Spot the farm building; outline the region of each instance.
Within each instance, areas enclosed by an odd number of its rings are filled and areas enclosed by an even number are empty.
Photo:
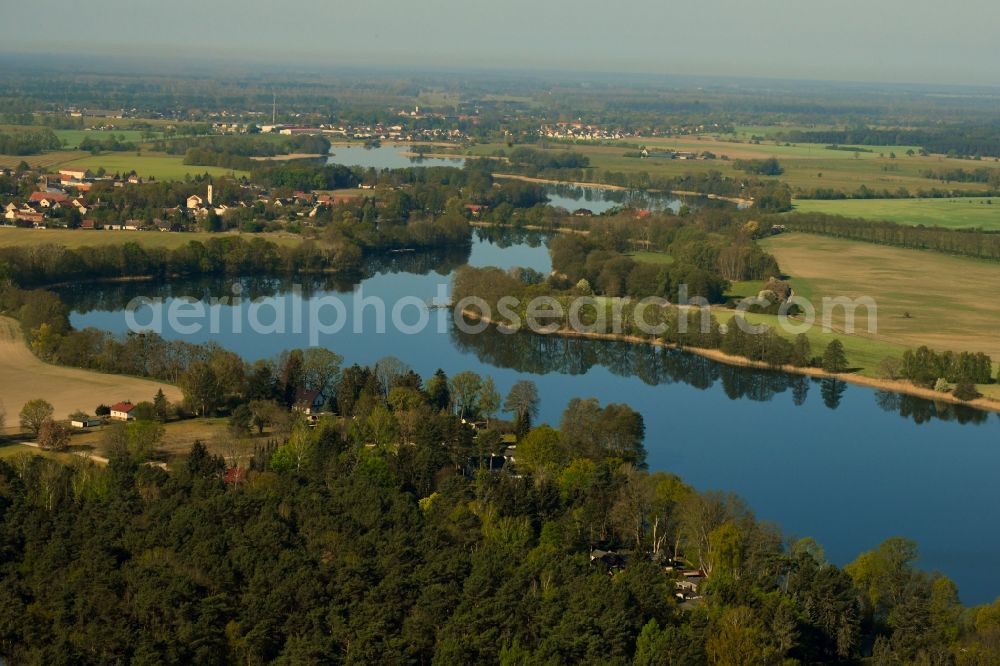
[[[129,402],[120,402],[110,406],[110,418],[115,420],[126,421],[135,419],[132,415],[135,406]]]

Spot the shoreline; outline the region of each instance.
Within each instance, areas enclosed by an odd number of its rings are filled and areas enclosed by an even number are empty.
[[[832,373],[819,368],[787,365],[777,366],[739,356],[733,356],[716,349],[683,346],[638,336],[608,333],[584,332],[561,328],[545,335],[552,335],[568,338],[583,338],[608,341],[626,342],[632,344],[646,344],[693,354],[727,365],[795,374],[820,379],[835,379],[873,389],[908,395],[935,402],[945,402],[1000,414],[1000,401],[984,397],[969,401],[960,400],[950,393],[943,393],[913,385],[908,381],[880,379],[851,373]],[[462,310],[463,317],[483,322],[501,329],[512,330],[503,324],[467,308]]]
[[[752,206],[754,202],[750,199],[691,191],[681,190],[642,189],[630,188],[622,186],[592,182],[566,181],[552,179],[532,177],[515,174],[492,173],[492,177],[500,179],[512,179],[541,184],[564,185],[579,187],[617,191],[629,191],[633,190],[661,194],[668,194],[683,197],[692,197],[729,202],[738,205]]]

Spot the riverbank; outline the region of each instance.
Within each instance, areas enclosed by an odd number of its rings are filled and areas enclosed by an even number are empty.
[[[916,386],[909,382],[868,377],[851,373],[831,373],[820,368],[786,365],[776,366],[738,356],[729,355],[717,349],[686,347],[654,339],[622,334],[586,332],[563,328],[546,334],[569,338],[585,338],[597,340],[625,342],[632,344],[644,344],[691,353],[727,365],[795,374],[818,379],[835,379],[878,390],[909,395],[935,402],[946,402],[1000,414],[1000,401],[985,397],[969,401],[960,400],[949,393],[944,393]],[[484,322],[499,329],[512,330],[504,325],[471,309],[463,309],[462,314],[469,319]]]

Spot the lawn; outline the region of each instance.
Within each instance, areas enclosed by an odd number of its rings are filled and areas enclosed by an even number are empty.
[[[65,452],[59,452],[45,451],[38,448],[18,443],[10,444],[0,445],[0,460],[8,460],[24,455],[32,455],[39,456],[59,461],[65,463],[73,462],[82,459],[73,453]]]
[[[164,435],[160,445],[151,455],[149,459],[171,465],[186,457],[195,441],[203,442],[211,453],[222,456],[230,462],[237,461],[245,464],[253,454],[254,446],[266,442],[275,436],[267,429],[263,435],[257,435],[255,430],[252,436],[238,439],[233,437],[228,430],[228,418],[220,417],[173,420],[164,424]],[[83,450],[91,450],[97,455],[107,457],[108,453],[104,441],[107,425],[90,431],[76,433],[71,441],[72,447]]]
[[[850,217],[893,221],[901,224],[935,226],[954,228],[979,228],[991,230],[1000,230],[1000,198],[974,198],[873,199],[831,200],[795,200],[795,211],[806,212],[819,212]]]
[[[152,177],[158,180],[183,180],[188,174],[192,176],[207,173],[214,176],[220,176],[232,174],[238,177],[248,175],[247,172],[228,169],[220,167],[183,165],[183,156],[144,152],[140,154],[130,153],[106,153],[96,156],[86,155],[57,164],[58,168],[89,169],[96,172],[102,166],[108,174],[121,173],[128,173],[134,170],[140,177],[147,178]]]
[[[192,241],[204,242],[212,238],[217,238],[229,235],[239,235],[248,240],[259,237],[284,246],[295,246],[302,242],[302,237],[294,234],[281,232],[252,234],[195,232],[171,233],[148,231],[122,231],[63,229],[49,229],[39,230],[0,226],[0,247],[18,246],[47,243],[60,245],[71,248],[100,246],[134,242],[146,247],[157,247],[171,249],[183,246]]]
[[[1000,264],[979,261],[930,252],[898,248],[800,233],[788,233],[766,239],[760,244],[776,257],[783,272],[788,275],[796,292],[809,298],[820,312],[823,297],[870,297],[877,303],[877,332],[871,335],[864,331],[865,309],[859,307],[857,336],[871,341],[911,347],[924,344],[939,350],[985,352],[1000,361],[1000,337],[996,332],[996,324],[1000,319],[1000,301],[994,298],[989,285],[1000,285]],[[836,330],[844,326],[843,308],[837,308],[832,321]]]
[[[645,251],[639,251],[629,255],[637,262],[658,264],[665,265],[669,265],[674,263],[674,258],[670,255],[663,252]]]
[[[812,356],[821,356],[827,345],[835,338],[843,343],[849,367],[859,371],[858,374],[873,377],[879,377],[879,364],[886,356],[899,358],[908,347],[868,337],[846,335],[835,332],[823,332],[819,326],[815,326],[806,333],[811,345]],[[747,322],[754,325],[766,324],[784,337],[792,340],[797,334],[784,331],[779,324],[779,318],[775,315],[745,314]],[[733,311],[720,310],[715,312],[717,320],[721,323],[728,323],[733,315]],[[791,319],[792,326],[801,323]]]

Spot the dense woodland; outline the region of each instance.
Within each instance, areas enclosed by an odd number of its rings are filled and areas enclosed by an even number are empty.
[[[469,372],[423,379],[394,359],[341,369],[336,354],[311,359],[308,350],[254,365],[247,385],[263,393],[232,397],[231,437],[245,441],[252,429],[269,428],[271,439],[259,437],[246,473],[226,473],[227,463],[196,443],[183,463],[170,473],[141,464],[128,436],[119,441],[106,468],[82,460],[69,465],[33,456],[0,463],[0,655],[13,663],[498,663],[731,664],[856,663],[866,653],[878,664],[993,664],[1000,656],[1000,607],[963,608],[949,579],[915,569],[916,545],[892,538],[842,569],[827,562],[819,545],[807,538],[790,544],[734,495],[696,491],[671,474],[643,472],[645,428],[629,407],[576,399],[567,406],[558,428],[531,424],[540,397],[531,382],[516,383],[504,401],[488,379]],[[278,405],[294,388],[308,384],[334,386],[335,411],[355,418],[328,418],[308,429]],[[496,465],[508,429],[521,433],[512,462]],[[700,570],[696,593],[677,598],[685,569]],[[461,418],[486,418],[494,425],[474,431]]]

